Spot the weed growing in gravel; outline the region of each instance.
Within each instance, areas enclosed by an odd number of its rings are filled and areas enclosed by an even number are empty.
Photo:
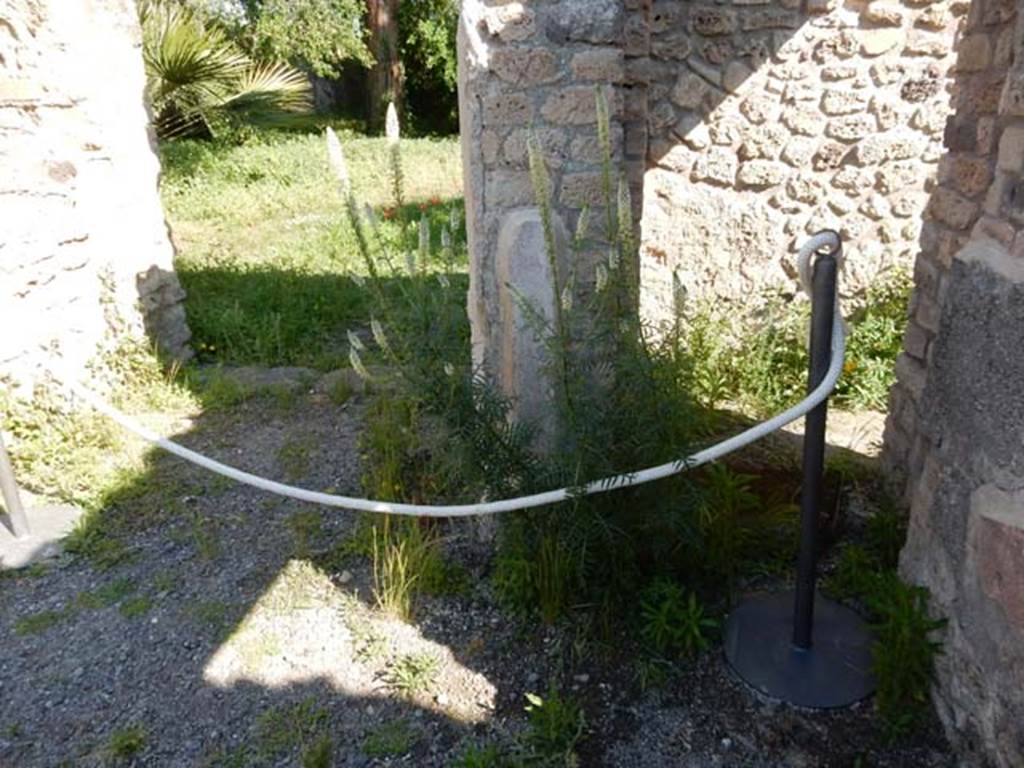
[[[147,733],[142,725],[133,725],[128,727],[114,731],[108,740],[106,751],[111,758],[117,760],[128,760],[134,757],[145,748],[147,741]]]
[[[125,600],[120,606],[119,610],[122,615],[127,618],[132,619],[141,617],[147,614],[152,608],[152,600],[147,596],[137,596]]]
[[[711,634],[717,629],[718,623],[706,615],[703,607],[693,592],[687,594],[676,584],[666,580],[656,580],[641,593],[640,610],[642,620],[641,635],[658,653],[691,656],[708,648]]]
[[[352,636],[355,659],[365,662],[374,662],[380,660],[387,654],[388,647],[387,638],[366,621],[354,620],[350,621],[346,619],[346,625]]]
[[[287,751],[297,748],[304,750],[317,744],[322,740],[323,731],[329,720],[329,714],[327,710],[316,705],[316,699],[311,697],[293,705],[271,709],[260,715],[257,722],[259,751],[264,757],[278,757]]]
[[[289,482],[296,482],[302,479],[309,471],[311,455],[314,445],[313,441],[308,437],[290,438],[281,445],[277,452],[277,460],[284,474],[285,479]]]
[[[440,667],[437,657],[428,653],[404,654],[393,662],[384,674],[383,679],[390,690],[406,698],[412,698],[418,694],[429,692],[435,683]]]
[[[577,746],[586,733],[586,721],[582,708],[570,697],[561,695],[552,684],[545,698],[533,693],[526,693],[528,727],[522,739],[530,757],[544,764],[571,767],[579,764],[575,752]]]
[[[193,618],[201,624],[211,629],[215,634],[220,635],[225,630],[228,620],[229,606],[225,603],[218,601],[204,601],[194,604],[191,608],[190,612]]]
[[[329,735],[325,734],[308,746],[304,748],[300,756],[300,761],[302,768],[330,768],[332,764],[333,742]]]
[[[220,554],[220,544],[217,532],[217,522],[197,509],[192,514],[190,518],[190,530],[194,545],[197,553],[202,560],[209,561],[215,560]]]
[[[483,745],[471,744],[455,759],[448,763],[447,768],[518,768],[523,765],[522,761],[506,754],[496,745],[492,744]]]
[[[287,520],[287,526],[290,532],[292,539],[294,558],[305,560],[310,558],[315,544],[319,541],[323,533],[322,525],[323,521],[322,513],[317,508],[303,508],[290,515]]]
[[[137,585],[132,580],[125,578],[120,578],[92,591],[80,593],[77,599],[77,604],[83,608],[96,609],[110,606],[116,604],[136,591]]]
[[[363,742],[362,751],[367,757],[374,758],[396,757],[406,754],[413,746],[418,738],[418,733],[405,719],[395,719],[381,724],[368,732]]]
[[[28,635],[39,634],[58,624],[68,616],[68,611],[41,611],[18,620],[15,622],[14,627],[15,634],[22,635]]]
[[[905,537],[905,518],[891,507],[883,506],[868,520],[865,546],[848,545],[842,550],[836,569],[822,585],[825,590],[840,598],[857,600],[866,608],[875,637],[872,649],[872,669],[877,685],[875,703],[887,737],[894,739],[913,731],[927,710],[929,692],[934,676],[934,659],[942,650],[934,635],[945,626],[946,620],[928,615],[928,589],[903,583],[896,571],[899,550]]]

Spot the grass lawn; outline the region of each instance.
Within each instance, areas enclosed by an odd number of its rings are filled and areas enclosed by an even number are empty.
[[[365,272],[337,183],[328,164],[323,134],[266,133],[257,142],[237,146],[195,141],[171,142],[160,147],[163,166],[162,196],[177,251],[176,269],[189,297],[185,305],[200,361],[231,364],[302,365],[325,370],[346,364],[345,330],[369,322],[367,295],[356,283]],[[459,280],[465,280],[461,161],[457,138],[402,140],[406,228],[395,223],[386,140],[342,133],[341,137],[357,197],[373,208],[381,222],[381,236],[400,245],[399,250],[415,250],[418,237],[417,219],[427,214],[436,246],[443,225],[453,219],[453,208],[458,222],[453,241]]]

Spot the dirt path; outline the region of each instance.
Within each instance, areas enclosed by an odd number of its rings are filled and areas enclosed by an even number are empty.
[[[580,751],[582,766],[951,766],[934,727],[903,746],[881,745],[868,705],[837,713],[808,713],[761,700],[731,676],[717,647],[675,674],[663,688],[640,693],[629,660],[604,652],[571,627],[547,628],[523,624],[497,609],[488,581],[488,553],[465,523],[445,529],[449,556],[465,566],[471,586],[462,594],[423,601],[413,625],[389,619],[372,609],[368,564],[344,551],[355,520],[345,512],[325,512],[216,480],[167,457],[157,457],[130,514],[146,518],[125,522],[131,558],[104,571],[82,558],[68,558],[38,573],[5,577],[0,584],[0,766],[191,766],[300,765],[321,747],[331,760],[308,765],[449,765],[469,741],[510,745],[524,725],[525,692],[545,692],[552,678],[583,701],[590,732]],[[340,408],[322,396],[305,395],[287,408],[264,396],[198,422],[183,441],[246,469],[319,488],[358,494],[360,469],[356,442],[363,406],[357,399]]]

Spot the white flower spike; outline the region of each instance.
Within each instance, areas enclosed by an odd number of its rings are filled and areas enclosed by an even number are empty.
[[[386,135],[389,145],[393,146],[398,144],[400,137],[400,125],[397,110],[393,102],[388,105],[386,116]]]
[[[338,180],[343,193],[347,195],[351,189],[350,178],[341,143],[338,137],[332,128],[327,127],[325,131],[329,162]]]

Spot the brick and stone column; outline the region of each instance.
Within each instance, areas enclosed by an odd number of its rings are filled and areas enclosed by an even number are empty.
[[[903,577],[930,588],[934,612],[948,618],[934,699],[950,739],[971,757],[1007,768],[1024,764],[1024,354],[1024,31],[1024,16],[1015,0],[974,0],[957,45],[955,112],[944,127],[945,152],[928,209],[915,269],[915,289],[886,430],[886,459],[903,476],[911,510],[909,538],[900,558]]]

